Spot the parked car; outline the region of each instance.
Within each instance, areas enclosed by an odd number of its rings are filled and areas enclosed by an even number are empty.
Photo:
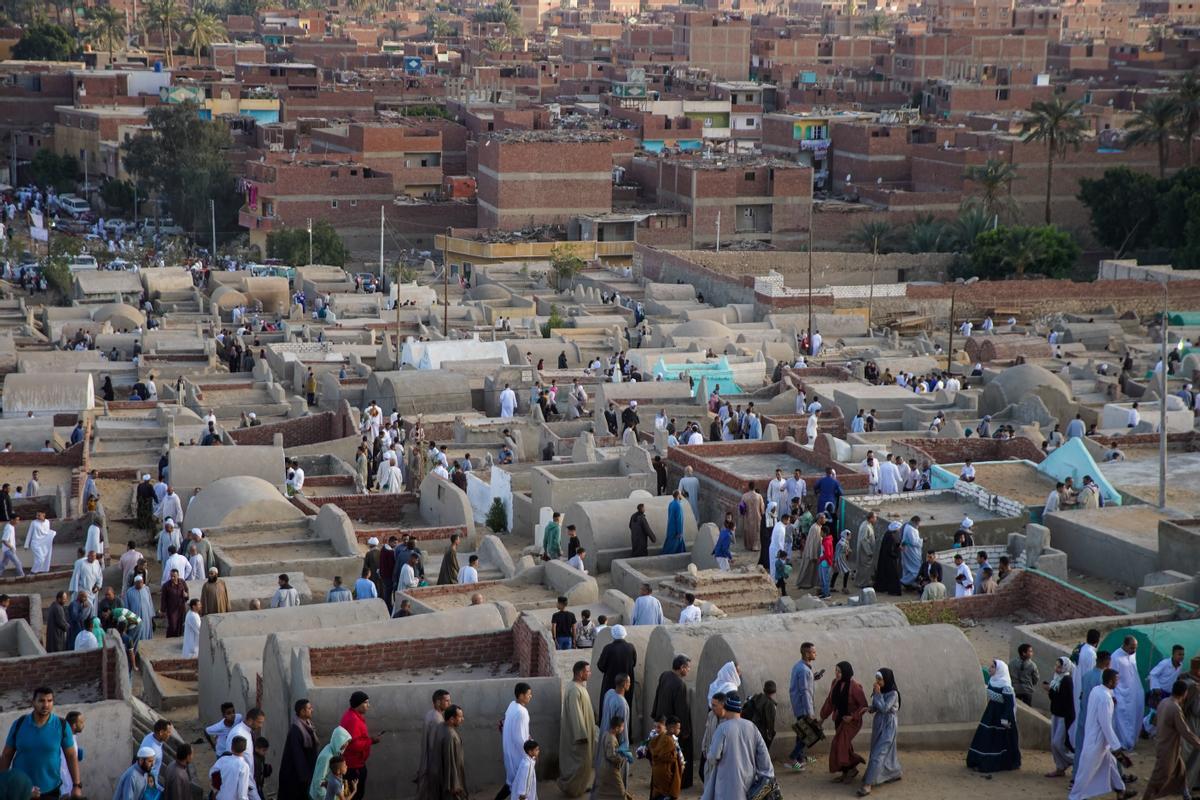
[[[80,254],[72,257],[68,265],[69,269],[72,273],[97,270],[99,265],[95,257],[88,254]]]
[[[361,272],[356,274],[356,278],[360,281],[363,291],[367,293],[374,293],[380,291],[379,280],[377,275],[369,272]]]
[[[74,218],[79,218],[91,212],[91,206],[86,201],[73,195],[64,195],[59,198],[58,203],[60,209],[66,214]]]

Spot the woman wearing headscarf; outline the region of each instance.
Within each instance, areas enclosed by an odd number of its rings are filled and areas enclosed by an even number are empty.
[[[333,729],[330,741],[321,751],[318,755],[311,782],[308,789],[309,800],[325,800],[325,790],[322,785],[328,773],[330,759],[334,756],[340,756],[351,740],[351,734],[340,726]]]
[[[876,786],[899,779],[903,775],[898,759],[896,745],[898,726],[898,711],[902,703],[892,670],[881,667],[875,674],[874,688],[868,712],[875,715],[872,727],[869,760],[862,787],[856,793],[861,797],[869,795]]]
[[[714,696],[719,694],[723,696],[728,694],[737,692],[741,682],[740,672],[735,662],[729,661],[721,668],[715,678],[710,684],[707,694],[705,726],[701,744],[700,757],[700,776],[702,781],[705,775],[706,754],[717,728],[721,721],[712,711],[712,704]]]
[[[848,582],[853,566],[854,557],[853,552],[853,547],[850,540],[852,532],[848,529],[844,529],[841,533],[834,547],[834,571],[831,583],[831,589],[835,589],[839,574],[842,579],[842,592],[847,593]]]
[[[1062,777],[1073,763],[1074,759],[1069,733],[1074,726],[1075,714],[1075,695],[1072,675],[1075,666],[1068,656],[1060,656],[1056,664],[1054,673],[1046,688],[1049,695],[1051,714],[1051,752],[1055,767],[1054,771],[1047,773],[1046,777]]]
[[[902,594],[900,582],[901,570],[901,552],[899,540],[900,523],[894,520],[889,525],[881,541],[876,568],[874,585],[877,592],[885,591],[894,596],[898,596]]]
[[[868,708],[864,691],[860,683],[853,679],[853,668],[848,662],[838,662],[835,668],[835,679],[822,708],[820,718],[822,722],[832,715],[835,726],[835,735],[830,745],[829,762],[829,773],[840,773],[833,782],[848,782],[858,775],[858,765],[865,763],[864,759],[854,751],[853,740],[861,729],[863,716]]]
[[[760,540],[759,558],[758,563],[769,573],[773,573],[772,564],[777,556],[771,544],[774,538],[774,529],[779,517],[778,504],[775,500],[767,504],[764,526],[768,533],[765,539]]]
[[[1015,696],[1007,665],[1003,660],[995,659],[991,662],[987,692],[988,702],[967,754],[967,767],[986,773],[1019,769],[1021,764],[1018,733],[1015,715]]]

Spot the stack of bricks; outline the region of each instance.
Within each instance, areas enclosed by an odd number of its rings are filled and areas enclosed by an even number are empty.
[[[1018,517],[1026,513],[1026,507],[1019,502],[990,492],[982,485],[959,480],[954,484],[954,491],[959,497],[973,501],[978,505],[1004,517]]]
[[[680,572],[659,585],[659,596],[667,619],[676,619],[686,604],[685,594],[689,593],[704,601],[714,604],[727,616],[741,616],[759,613],[772,607],[779,598],[779,592],[769,575],[756,564],[750,567],[726,571],[716,569]]]

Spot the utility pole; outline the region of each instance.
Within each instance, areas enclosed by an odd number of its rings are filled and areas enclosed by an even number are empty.
[[[1163,307],[1161,329],[1161,388],[1159,401],[1160,407],[1159,470],[1158,504],[1160,508],[1165,510],[1167,504],[1166,497],[1167,451],[1167,405],[1168,369],[1169,281],[1164,277],[1163,282]]]
[[[217,256],[217,244],[215,222],[215,200],[210,198],[210,216],[212,243],[212,248],[211,257],[214,265],[215,265]]]
[[[718,210],[716,218],[716,252],[720,252],[720,240],[721,216],[721,212]]]
[[[385,208],[381,203],[380,212],[379,256],[379,268],[380,288],[382,288],[384,277],[384,238]]]
[[[450,239],[452,228],[447,226],[446,233],[446,245],[443,252],[444,256],[443,272],[444,274],[444,299],[443,330],[443,337],[448,339],[448,280],[450,265],[448,257]]]
[[[813,209],[815,197],[815,165],[811,165],[810,170],[810,200],[808,216],[808,332],[809,341],[808,355],[812,356],[813,314],[813,248],[814,244],[813,233],[813,224],[814,216]]]
[[[312,218],[308,218],[307,225],[309,251],[308,264],[310,267],[313,263],[313,231]]]
[[[138,198],[137,183],[135,179],[133,183],[134,200],[133,207],[133,218],[134,226],[136,229],[138,218]]]

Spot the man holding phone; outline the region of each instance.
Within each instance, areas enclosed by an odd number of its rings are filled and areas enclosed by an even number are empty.
[[[824,675],[824,669],[814,673],[811,666],[815,662],[816,656],[815,644],[805,641],[801,646],[801,658],[794,666],[791,673],[789,692],[792,709],[797,721],[797,728],[805,728],[807,722],[815,716],[814,696],[814,683]],[[805,755],[807,744],[805,738],[798,732],[796,743],[789,757],[790,762],[789,767],[795,771],[804,771],[808,765]]]

